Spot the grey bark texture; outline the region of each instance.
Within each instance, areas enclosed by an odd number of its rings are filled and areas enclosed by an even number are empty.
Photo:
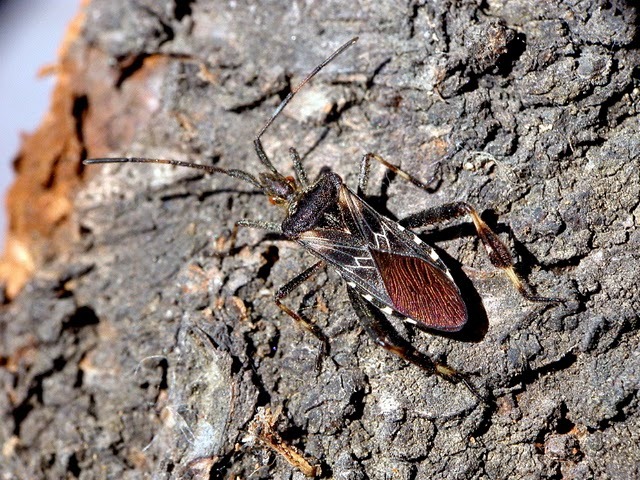
[[[377,209],[399,219],[425,208],[456,200],[471,202],[512,249],[518,267],[539,294],[570,299],[565,305],[531,304],[518,295],[504,276],[494,272],[467,219],[427,230],[422,238],[435,245],[460,281],[471,311],[470,326],[460,335],[430,335],[391,319],[398,331],[421,350],[470,375],[473,383],[496,398],[495,404],[481,404],[467,389],[421,371],[375,345],[360,328],[339,276],[331,270],[318,274],[286,300],[314,321],[331,340],[331,354],[316,368],[319,343],[273,305],[274,291],[315,260],[297,246],[257,230],[241,229],[233,254],[220,256],[235,221],[245,218],[279,222],[283,214],[250,186],[223,176],[205,177],[194,171],[163,166],[115,165],[85,169],[89,181],[75,200],[79,236],[69,257],[48,264],[0,314],[2,359],[37,345],[12,368],[0,368],[5,393],[0,398],[1,478],[303,478],[301,471],[250,435],[259,407],[271,407],[280,437],[322,468],[322,478],[353,479],[639,478],[640,474],[639,350],[640,146],[638,103],[638,22],[633,2],[618,1],[240,2],[141,2],[95,0],[89,4],[77,47],[92,51],[96,75],[109,70],[113,95],[123,95],[130,81],[156,67],[146,90],[135,95],[153,113],[143,122],[131,121],[125,108],[89,136],[100,136],[109,150],[87,148],[87,156],[139,156],[180,159],[260,172],[251,141],[278,103],[307,72],[341,43],[358,34],[361,40],[318,75],[262,139],[279,169],[292,173],[287,148],[297,147],[312,178],[328,166],[355,187],[360,156],[373,151],[424,179],[436,175],[435,192],[430,195],[374,166],[371,187]],[[87,125],[105,108],[89,89],[85,104]],[[108,140],[124,124],[133,137],[127,145]]]

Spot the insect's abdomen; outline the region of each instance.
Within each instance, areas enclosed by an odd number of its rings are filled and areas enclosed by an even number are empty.
[[[372,255],[376,262],[386,289],[391,299],[393,308],[403,315],[416,321],[425,327],[443,331],[458,331],[464,326],[467,320],[467,310],[457,287],[440,268],[418,257],[395,254],[378,250],[372,250]]]

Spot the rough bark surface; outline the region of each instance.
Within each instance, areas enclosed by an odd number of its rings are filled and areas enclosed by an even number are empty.
[[[284,441],[321,466],[323,478],[362,479],[493,478],[637,478],[640,474],[639,350],[640,148],[638,20],[632,2],[571,1],[295,2],[144,2],[93,0],[68,55],[77,67],[73,90],[77,138],[88,156],[143,156],[190,160],[259,172],[251,141],[280,100],[303,75],[342,42],[358,34],[361,40],[322,72],[264,136],[265,147],[281,170],[291,172],[287,148],[298,147],[312,176],[329,166],[354,186],[361,155],[374,151],[425,179],[436,173],[436,191],[430,195],[374,168],[374,206],[396,218],[456,199],[473,203],[513,250],[520,268],[539,294],[572,299],[564,305],[531,304],[519,297],[502,275],[486,275],[490,265],[467,220],[427,231],[422,238],[436,245],[462,285],[472,316],[468,330],[459,335],[430,335],[393,322],[418,348],[471,375],[474,384],[496,397],[495,405],[482,404],[465,388],[428,375],[377,347],[361,330],[338,275],[330,271],[313,278],[286,300],[314,320],[331,341],[331,353],[316,370],[319,342],[279,311],[272,301],[275,290],[314,260],[294,245],[255,230],[241,230],[233,254],[218,256],[236,220],[244,218],[278,221],[282,213],[251,187],[225,177],[205,177],[192,170],[136,165],[85,168],[86,185],[75,198],[75,228],[66,253],[41,267],[19,296],[1,308],[0,429],[2,478],[302,478],[302,473],[248,434],[260,406],[280,412],[275,428]]]

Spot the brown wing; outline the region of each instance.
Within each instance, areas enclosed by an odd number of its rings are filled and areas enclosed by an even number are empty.
[[[464,326],[467,320],[467,314],[466,307],[455,284],[450,280],[442,270],[422,259],[414,257],[394,254],[377,250],[370,251],[377,264],[386,288],[393,303],[393,307],[400,313],[420,323],[429,328],[445,331],[458,331]]]

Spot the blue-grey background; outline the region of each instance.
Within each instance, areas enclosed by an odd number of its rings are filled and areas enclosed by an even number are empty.
[[[51,91],[55,80],[53,76],[38,78],[37,73],[41,66],[55,62],[57,58],[57,50],[61,42],[67,25],[79,8],[79,1],[73,0],[0,0],[0,93],[0,165],[0,192],[2,199],[2,205],[0,209],[0,249],[4,248],[7,225],[7,217],[5,201],[7,189],[13,180],[13,170],[11,164],[20,146],[20,132],[32,132],[40,122],[49,105]]]

